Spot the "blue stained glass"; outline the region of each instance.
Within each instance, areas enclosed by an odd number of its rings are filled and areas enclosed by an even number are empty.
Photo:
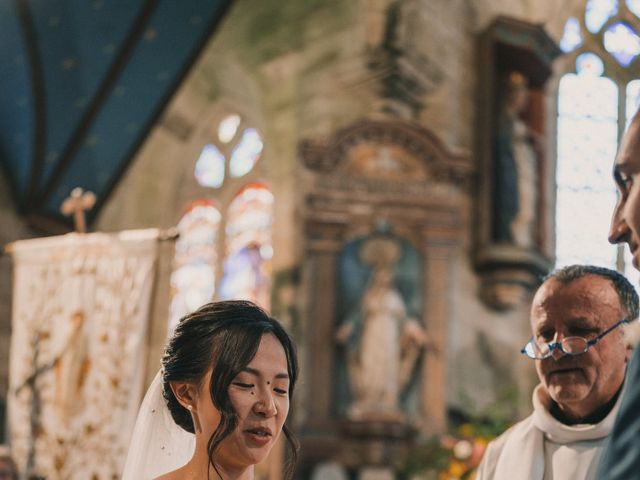
[[[232,254],[225,260],[224,269],[224,276],[220,285],[220,298],[224,300],[229,299],[248,299],[256,302],[264,307],[268,307],[267,302],[264,298],[258,298],[266,286],[268,289],[269,281],[268,268],[261,254],[260,249],[257,245],[250,245]]]
[[[640,0],[626,0],[627,8],[628,6],[629,10],[637,16],[640,17]]]
[[[581,54],[576,57],[576,72],[580,75],[585,75],[597,77],[602,75],[604,71],[604,66],[602,61],[596,54],[589,52]]]
[[[624,67],[629,66],[634,59],[640,54],[640,38],[630,26],[622,22],[618,22],[608,28],[604,35],[604,45],[607,51],[612,54],[617,61]]]
[[[225,158],[218,148],[213,145],[209,144],[204,147],[198,160],[196,163],[194,175],[199,184],[206,187],[218,188],[224,183],[225,169]]]
[[[245,130],[239,143],[234,149],[231,156],[230,165],[230,174],[234,177],[240,177],[250,172],[259,159],[263,148],[263,143],[260,135],[255,129],[251,128]]]
[[[242,298],[251,300],[268,309],[270,300],[271,257],[274,253],[271,244],[271,230],[273,210],[273,195],[267,188],[260,184],[250,184],[243,189],[231,203],[227,212],[226,239],[227,258],[225,259],[223,277],[220,284],[220,298],[224,299],[235,298]]]
[[[565,25],[562,39],[560,41],[560,47],[565,53],[573,50],[579,46],[582,45],[583,41],[580,30],[580,25],[578,19],[574,17],[568,19]]]
[[[586,5],[585,18],[585,24],[588,30],[592,33],[597,33],[607,21],[610,18],[618,11],[618,4],[617,0],[589,0]]]

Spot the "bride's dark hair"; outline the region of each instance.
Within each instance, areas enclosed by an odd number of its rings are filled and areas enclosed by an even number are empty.
[[[207,444],[210,463],[216,469],[214,458],[216,449],[224,439],[234,431],[238,424],[238,418],[229,398],[228,389],[233,379],[246,368],[257,352],[262,336],[266,334],[273,334],[281,344],[286,356],[289,379],[289,397],[291,401],[298,373],[297,357],[292,341],[281,325],[253,302],[233,300],[210,303],[183,318],[176,328],[167,346],[162,360],[163,380],[163,395],[175,423],[190,433],[195,433],[191,413],[179,403],[170,386],[171,381],[189,381],[200,386],[208,370],[213,367],[209,389],[214,406],[220,411],[221,418],[219,424]],[[291,479],[298,455],[298,444],[285,424],[283,430],[290,448],[290,455],[285,474],[285,479]]]

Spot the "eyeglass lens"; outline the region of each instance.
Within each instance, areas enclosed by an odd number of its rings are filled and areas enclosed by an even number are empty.
[[[525,350],[528,356],[539,359],[548,357],[553,349],[557,348],[566,354],[575,355],[580,354],[585,352],[587,348],[587,340],[581,337],[567,337],[558,342],[549,344],[545,343],[541,345],[537,344],[532,339]]]

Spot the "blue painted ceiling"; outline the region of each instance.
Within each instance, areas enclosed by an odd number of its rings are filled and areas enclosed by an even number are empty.
[[[71,222],[59,212],[60,205],[74,187],[93,191],[97,197],[96,207],[89,213],[88,220],[94,219],[154,123],[230,4],[232,0],[0,0],[0,160],[7,176],[18,211],[30,224],[46,231],[69,230]]]

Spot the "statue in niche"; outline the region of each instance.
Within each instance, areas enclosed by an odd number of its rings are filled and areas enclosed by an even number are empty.
[[[494,175],[495,182],[494,191],[494,239],[499,242],[507,242],[523,248],[535,247],[538,192],[538,171],[541,155],[540,140],[537,134],[531,130],[521,117],[529,102],[529,89],[527,79],[521,73],[513,71],[507,74],[503,80],[504,92],[501,104],[495,150]]]
[[[394,285],[394,269],[401,253],[400,245],[392,239],[375,237],[362,244],[358,255],[362,262],[371,267],[370,278],[355,311],[348,316],[336,332],[336,341],[347,349],[347,367],[352,399],[347,411],[347,416],[354,420],[402,421],[405,417],[399,409],[400,395],[407,386],[421,351],[427,342],[427,334],[418,322],[408,316],[404,300]]]

